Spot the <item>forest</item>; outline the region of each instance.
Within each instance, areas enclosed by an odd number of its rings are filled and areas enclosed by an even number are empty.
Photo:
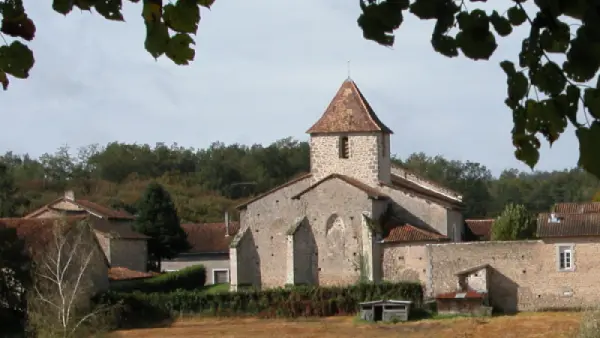
[[[176,206],[182,223],[222,221],[224,210],[233,211],[236,204],[252,196],[266,191],[298,175],[309,171],[309,147],[307,143],[286,137],[267,146],[215,143],[204,149],[196,149],[158,143],[153,146],[145,144],[127,144],[115,142],[103,146],[93,145],[74,150],[65,146],[36,158],[25,154],[5,153],[0,159],[0,217],[19,217],[59,197],[68,189],[73,190],[76,198],[89,200],[135,213],[137,204],[146,186],[152,182],[158,182],[169,192]],[[600,180],[577,168],[548,172],[524,172],[508,168],[495,178],[483,163],[463,162],[415,152],[406,158],[393,157],[394,162],[420,175],[461,193],[466,206],[464,213],[466,218],[496,217],[508,202],[522,204],[532,213],[547,211],[555,202],[591,201],[600,187]]]

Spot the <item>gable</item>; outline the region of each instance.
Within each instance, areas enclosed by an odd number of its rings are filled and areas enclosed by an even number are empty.
[[[301,184],[302,182],[306,182],[312,177],[312,173],[304,173],[295,178],[294,178],[289,181],[266,192],[257,196],[253,197],[238,205],[236,207],[238,210],[246,208],[249,205],[264,198],[282,190],[286,188]]]
[[[388,199],[389,197],[378,189],[370,186],[360,181],[350,177],[344,175],[338,174],[331,174],[320,180],[293,196],[292,195],[292,199],[298,199],[307,193],[313,190],[324,183],[331,180],[335,180],[351,186],[361,191],[366,194],[369,198],[373,199],[378,200]]]
[[[133,220],[136,218],[126,211],[113,209],[87,200],[71,200],[65,197],[61,197],[24,216],[24,218],[33,218],[46,217],[57,213],[62,214],[66,214],[66,216],[72,216],[87,213],[97,217],[112,219]]]
[[[418,192],[445,200],[453,203],[462,204],[462,195],[433,181],[424,178],[398,165],[392,165],[391,169],[392,185],[410,189]]]

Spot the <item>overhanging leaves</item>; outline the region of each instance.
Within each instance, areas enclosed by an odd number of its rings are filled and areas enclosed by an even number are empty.
[[[18,41],[13,41],[10,45],[0,46],[0,70],[14,77],[24,79],[28,77],[30,69],[34,66],[34,59],[33,52],[24,44]]]
[[[194,40],[187,34],[179,33],[172,37],[168,43],[166,54],[175,64],[180,65],[186,65],[194,59],[195,53],[194,49],[189,46],[194,44]]]

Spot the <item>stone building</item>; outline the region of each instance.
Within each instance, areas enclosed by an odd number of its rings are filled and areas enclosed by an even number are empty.
[[[266,193],[256,197],[238,206],[240,213],[240,230],[230,244],[231,289],[247,284],[265,288],[296,284],[336,285],[353,283],[360,279],[372,281],[389,280],[424,280],[427,263],[423,244],[461,240],[464,226],[462,214],[462,196],[392,164],[390,149],[392,130],[381,122],[354,82],[348,78],[343,84],[321,117],[307,132],[310,136],[310,171]]]
[[[73,191],[66,191],[64,195],[57,199],[31,212],[22,218],[27,219],[56,219],[64,216],[71,217],[85,217],[93,228],[102,249],[111,267],[119,267],[140,272],[147,272],[147,241],[149,237],[133,230],[134,216],[122,210],[117,210],[83,199],[75,199]]]

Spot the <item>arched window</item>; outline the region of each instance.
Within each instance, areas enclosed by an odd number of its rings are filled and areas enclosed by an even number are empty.
[[[344,158],[345,159],[349,158],[349,141],[347,136],[341,136],[339,142],[339,144],[340,158]]]

